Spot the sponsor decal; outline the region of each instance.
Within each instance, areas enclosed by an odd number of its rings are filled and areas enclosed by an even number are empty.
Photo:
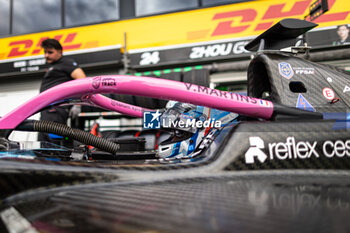
[[[115,79],[111,78],[103,78],[101,82],[102,86],[116,86],[116,82]]]
[[[96,77],[92,79],[92,85],[94,89],[97,89],[101,87],[99,86],[105,86],[103,87],[110,86],[114,86],[112,87],[116,86],[116,82],[115,79],[111,78],[106,78]]]
[[[264,143],[264,141],[259,137],[251,137],[249,138],[250,146],[251,146],[245,154],[245,161],[247,164],[251,164],[255,162],[255,157],[262,163],[267,159],[267,155],[261,150],[265,148]]]
[[[316,110],[314,108],[306,99],[302,94],[299,94],[296,106],[298,108],[309,111],[316,112]]]
[[[101,77],[95,77],[94,79],[93,77],[92,85],[94,89],[98,89],[100,87]]]
[[[226,99],[229,99],[238,101],[246,103],[254,104],[258,104],[258,103],[257,99],[247,96],[245,96],[235,93],[213,89],[206,87],[188,83],[184,83],[185,86],[187,90],[199,93],[203,93],[209,95],[217,96],[218,97],[222,97]],[[267,101],[266,102],[268,102],[265,104],[271,104],[271,102]],[[261,105],[260,102],[259,105]]]
[[[123,108],[130,109],[136,111],[142,111],[142,108],[140,107],[136,107],[138,106],[131,105],[121,102],[115,100],[111,100],[111,105],[114,106],[118,106]]]
[[[304,159],[309,158],[312,156],[318,158],[320,157],[316,149],[317,142],[316,141],[312,142],[305,141],[295,142],[295,141],[294,137],[287,137],[286,142],[270,143],[268,145],[268,149],[270,157],[271,160],[276,159],[282,160],[289,159],[298,159],[296,158]]]
[[[350,87],[346,85],[343,91],[343,93],[349,92],[350,91]]]
[[[294,137],[287,137],[285,142],[278,142],[268,143],[266,148],[264,141],[259,137],[249,137],[250,147],[245,154],[245,160],[246,164],[250,164],[255,163],[258,159],[262,164],[267,160],[284,160],[301,159],[320,158],[321,154],[327,158],[332,158],[337,157],[341,158],[346,156],[350,158],[350,140],[342,141],[344,140],[335,140],[337,141],[328,140],[324,141],[320,146],[320,150],[318,151],[316,150],[318,143],[317,141],[296,141]],[[268,154],[265,153],[265,147],[268,152]]]
[[[292,67],[289,63],[285,62],[282,62],[278,64],[279,69],[279,73],[284,77],[288,79],[292,78],[295,75],[293,74],[300,75],[310,75],[315,74],[315,69],[310,67]]]
[[[259,137],[250,137],[249,139],[251,147],[248,150],[245,155],[245,159],[247,164],[251,164],[255,162],[255,156],[262,163],[266,161],[266,159],[274,160],[275,159],[279,160],[294,159],[304,159],[309,158],[313,156],[318,158],[319,156],[318,152],[315,149],[317,143],[316,141],[311,143],[306,141],[295,142],[294,137],[288,137],[285,142],[269,143],[267,148],[269,152],[269,156],[267,156],[263,150],[261,150],[265,148],[264,141]]]
[[[290,64],[285,62],[282,62],[278,64],[279,72],[284,78],[289,79],[293,77],[294,73],[294,72]]]
[[[297,74],[306,75],[313,74],[315,73],[315,69],[314,68],[300,67],[293,67],[294,73]]]
[[[345,142],[341,140],[338,140],[334,142],[330,141],[327,141],[323,143],[322,150],[324,154],[327,158],[339,157],[350,156],[350,140],[346,140]]]
[[[333,100],[335,98],[335,94],[333,90],[327,87],[328,88],[324,88],[322,92],[323,96],[328,100]]]

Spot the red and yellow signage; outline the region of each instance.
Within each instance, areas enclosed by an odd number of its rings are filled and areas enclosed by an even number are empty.
[[[29,39],[12,41],[8,44],[11,49],[7,56],[7,58],[11,58],[26,55],[36,55],[40,54],[41,50],[40,46],[42,41],[50,37],[47,36],[43,36],[45,37],[40,37],[40,38],[37,42],[32,39]],[[61,34],[53,36],[53,37],[61,42],[64,50],[68,50],[77,49],[81,48],[82,44],[83,43],[75,43],[72,41],[76,38],[77,32],[72,32],[74,33],[69,33],[65,35]]]
[[[212,41],[256,36],[283,18],[296,18],[303,19],[308,13],[310,4],[315,0],[260,0],[255,1],[194,10],[162,15],[124,20],[113,22],[80,27],[43,32],[10,37],[0,39],[0,61],[5,62],[8,60],[28,58],[42,54],[40,47],[41,41],[49,37],[58,39],[62,43],[65,52],[70,51],[77,51],[88,49],[96,49],[116,45],[124,45],[124,33],[127,33],[127,46],[128,50],[140,50],[154,47],[178,45]],[[350,23],[350,1],[346,0],[329,0],[329,4],[330,10],[324,15],[318,18],[315,22],[319,24],[319,27],[324,27]]]

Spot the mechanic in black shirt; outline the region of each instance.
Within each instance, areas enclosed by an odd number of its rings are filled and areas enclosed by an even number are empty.
[[[41,46],[44,50],[45,57],[46,61],[50,66],[47,70],[43,78],[40,89],[40,93],[52,87],[71,80],[85,78],[86,76],[84,72],[73,59],[67,58],[62,55],[63,50],[61,45],[58,40],[52,39],[47,39],[42,42]],[[60,123],[66,124],[69,114],[70,107],[53,107],[48,109],[41,112],[41,120],[52,121]],[[38,138],[39,141],[44,141],[57,142],[60,137],[56,135],[49,134],[43,133],[39,133]]]

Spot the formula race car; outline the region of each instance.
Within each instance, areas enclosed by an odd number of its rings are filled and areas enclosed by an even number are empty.
[[[257,232],[347,232],[350,227],[348,219],[350,212],[350,139],[349,129],[350,87],[350,73],[335,67],[313,63],[299,55],[310,49],[300,42],[302,34],[318,25],[307,21],[295,19],[284,19],[246,45],[246,49],[256,52],[248,67],[248,86],[247,95],[223,91],[193,84],[155,78],[114,75],[94,77],[71,81],[54,87],[33,98],[0,119],[0,182],[2,202],[0,206],[1,232]],[[79,104],[99,107],[134,117],[143,118],[143,130],[135,132],[131,130],[102,132],[100,137],[84,131],[53,122],[30,120],[26,119],[45,108],[73,104]],[[44,142],[16,142],[8,139],[13,130],[45,132],[69,138],[75,141],[71,146],[65,146]],[[121,102],[103,95],[109,93],[143,96],[169,100],[164,109],[148,109]]]

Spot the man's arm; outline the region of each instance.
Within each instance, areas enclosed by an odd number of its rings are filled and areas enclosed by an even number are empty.
[[[85,73],[84,72],[81,68],[77,68],[71,73],[71,77],[74,79],[81,79],[86,77]]]

